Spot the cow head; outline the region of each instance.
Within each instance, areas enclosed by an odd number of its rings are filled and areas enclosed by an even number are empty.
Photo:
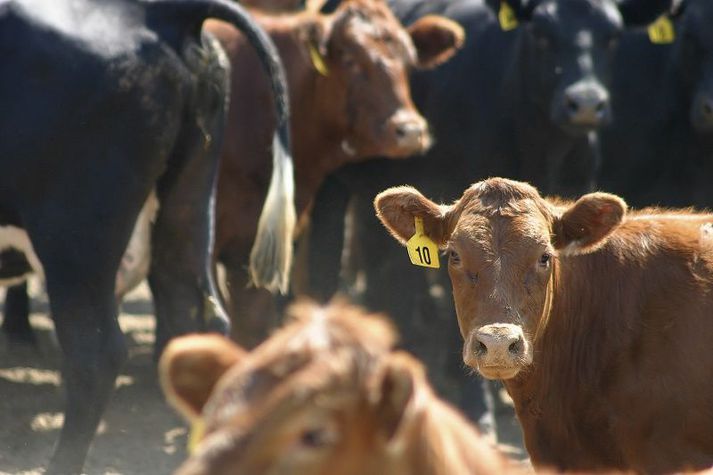
[[[307,303],[291,308],[292,321],[255,350],[245,354],[228,341],[215,336],[196,335],[175,339],[162,356],[160,367],[162,385],[171,402],[189,419],[203,426],[192,455],[177,473],[184,475],[211,474],[265,474],[272,473],[317,474],[407,473],[394,466],[393,447],[402,445],[407,433],[414,431],[411,422],[418,402],[417,391],[429,391],[422,366],[407,355],[392,352],[394,333],[385,321],[345,305],[333,305],[323,309]]]
[[[529,84],[527,93],[549,116],[551,121],[567,132],[576,135],[589,132],[610,122],[612,114],[608,88],[613,65],[613,58],[623,28],[630,26],[644,26],[666,11],[670,1],[662,0],[504,0],[512,9],[521,27],[523,78]],[[500,1],[490,0],[493,8],[500,8]]]
[[[342,149],[350,158],[360,158],[378,155],[404,157],[423,152],[430,146],[430,137],[426,121],[417,111],[410,97],[408,75],[410,68],[431,68],[448,59],[461,46],[464,36],[462,29],[455,23],[442,17],[434,16],[424,17],[406,29],[400,24],[383,0],[343,0],[332,14],[328,15],[313,25],[307,36],[311,58],[320,73],[317,87],[322,98],[323,116],[328,117],[335,131],[331,134],[343,136]]]
[[[398,241],[405,242],[414,234],[414,217],[423,218],[424,232],[448,253],[448,265],[460,330],[464,340],[463,361],[488,379],[510,379],[532,362],[535,341],[545,327],[551,310],[558,272],[558,261],[563,255],[592,252],[602,245],[623,220],[626,204],[616,196],[603,193],[587,194],[574,203],[553,204],[541,198],[536,189],[525,183],[495,178],[472,185],[456,203],[450,206],[436,205],[411,187],[392,188],[378,195],[374,203],[379,217]]]
[[[690,120],[696,131],[702,134],[713,134],[713,31],[710,26],[713,25],[713,3],[705,0],[685,0],[685,9],[679,21],[679,35],[680,49],[678,53],[678,69],[684,77],[686,91],[692,91],[692,103],[690,113]]]

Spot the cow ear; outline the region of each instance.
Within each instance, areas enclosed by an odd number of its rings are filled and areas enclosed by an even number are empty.
[[[171,341],[162,354],[159,364],[159,375],[162,388],[169,402],[187,419],[192,421],[199,417],[206,402],[210,396],[217,382],[226,371],[240,361],[247,353],[223,336],[203,334],[178,337]]]
[[[639,26],[645,26],[656,20],[660,16],[666,13],[674,13],[680,6],[676,0],[618,0],[618,6],[619,10],[626,25],[634,27]]]
[[[414,358],[403,352],[394,352],[386,357],[376,379],[372,399],[375,415],[375,419],[378,423],[379,433],[389,445],[397,444],[412,419],[419,409],[416,395],[417,391],[425,390],[425,376],[423,368]]]
[[[617,196],[605,193],[592,193],[583,196],[567,209],[555,220],[554,231],[554,247],[564,254],[580,254],[594,251],[604,244],[609,236],[622,222],[627,210],[627,206],[623,199]]]
[[[450,236],[451,231],[450,226],[452,206],[438,205],[426,198],[414,188],[406,186],[401,186],[388,189],[378,194],[375,199],[374,204],[377,216],[392,235],[404,245],[415,233],[415,217],[423,218],[424,233],[440,247],[444,247]]]
[[[433,68],[443,63],[449,59],[462,47],[465,37],[464,29],[457,23],[440,15],[426,15],[409,26],[407,30],[411,37],[418,55],[418,68]]]

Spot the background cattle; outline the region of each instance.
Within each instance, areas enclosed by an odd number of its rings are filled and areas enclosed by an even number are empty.
[[[249,354],[218,336],[186,336],[171,342],[160,362],[161,381],[169,400],[197,428],[193,454],[179,470],[180,474],[256,474],[271,473],[314,474],[482,474],[514,472],[503,456],[496,452],[457,411],[436,397],[427,380],[422,366],[406,353],[393,351],[394,335],[389,324],[381,318],[342,304],[334,304],[324,308],[304,303],[291,308],[292,320]]]
[[[292,235],[289,219],[292,200],[289,186],[292,182],[284,75],[272,43],[239,6],[223,0],[197,0],[144,2],[85,0],[70,2],[14,0],[0,4],[0,51],[4,67],[0,83],[0,164],[4,170],[0,183],[0,217],[4,232],[25,237],[5,247],[30,243],[42,266],[58,341],[65,356],[63,378],[67,393],[64,421],[58,444],[47,473],[80,473],[87,451],[126,355],[124,339],[116,320],[115,284],[119,265],[140,209],[155,187],[160,207],[153,230],[152,263],[149,278],[156,308],[158,350],[174,334],[227,326],[222,308],[207,304],[217,296],[211,274],[214,188],[226,106],[227,63],[217,42],[201,35],[201,25],[208,16],[228,21],[247,32],[272,80],[280,126],[274,138],[274,176],[262,229],[268,235],[256,248],[256,277],[265,284],[282,283],[292,246],[279,235]]]
[[[443,352],[458,339],[447,291],[436,292],[442,299],[432,299],[433,282],[447,290],[446,275],[411,267],[402,250],[381,233],[371,205],[374,195],[387,187],[408,183],[443,201],[455,199],[475,178],[495,175],[517,177],[534,182],[547,194],[577,195],[593,189],[598,166],[598,130],[610,120],[612,113],[608,90],[619,36],[627,29],[643,26],[668,9],[670,2],[563,0],[484,2],[476,0],[440,1],[393,1],[393,9],[405,25],[426,14],[439,13],[457,22],[466,30],[466,43],[456,57],[438,69],[412,75],[413,99],[432,127],[435,144],[427,154],[402,163],[378,161],[344,167],[329,178],[318,194],[312,216],[309,269],[311,295],[326,300],[338,289],[345,209],[351,201],[354,223],[352,240],[358,248],[357,269],[362,270],[367,285],[362,298],[367,307],[386,311],[397,321],[404,339],[404,346],[426,362],[432,373],[445,376],[433,382],[461,403],[476,418],[485,408],[472,389],[462,394],[459,387],[465,384],[458,355]],[[502,8],[506,3],[513,13],[504,22]]]
[[[533,465],[564,470],[630,470],[640,473],[671,473],[675,471],[708,468],[713,464],[712,355],[708,350],[713,329],[710,310],[713,303],[713,215],[654,209],[628,213],[623,199],[606,193],[590,193],[573,202],[544,200],[533,187],[525,183],[495,178],[474,184],[453,205],[437,205],[411,187],[394,187],[377,196],[375,204],[379,217],[396,239],[403,243],[414,235],[414,218],[422,218],[425,235],[446,251],[458,323],[463,339],[463,361],[488,379],[502,379],[513,400]]]
[[[438,16],[425,17],[406,30],[397,21],[383,0],[345,0],[334,13],[326,15],[311,11],[277,16],[257,15],[257,19],[274,41],[285,63],[293,116],[291,127],[294,146],[296,207],[299,216],[306,211],[325,176],[345,163],[356,162],[378,155],[398,158],[424,152],[430,144],[429,128],[411,102],[408,78],[410,70],[434,67],[449,58],[463,42],[462,30],[457,24]],[[272,96],[267,79],[256,67],[258,59],[241,34],[232,26],[217,22],[206,25],[224,46],[231,62],[242,67],[233,68],[231,87],[234,106],[230,108],[218,182],[216,256],[225,267],[230,297],[234,339],[249,348],[262,341],[276,322],[271,305],[273,298],[267,291],[247,287],[250,280],[245,268],[256,231],[258,217],[270,174],[269,147],[276,119],[271,106]]]
[[[612,95],[613,104],[617,112],[611,126],[605,129],[602,137],[603,157],[601,188],[624,195],[629,203],[636,206],[653,205],[710,207],[713,203],[710,184],[713,176],[713,36],[707,27],[713,20],[713,4],[707,1],[687,0],[682,2],[671,23],[671,35],[662,43],[653,43],[648,32],[633,32],[625,34],[617,56]]]

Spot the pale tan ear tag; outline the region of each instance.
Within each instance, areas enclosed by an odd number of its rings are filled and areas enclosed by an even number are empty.
[[[423,225],[423,220],[419,217],[414,217],[415,230],[415,234],[407,241],[406,245],[411,263],[418,266],[433,268],[440,268],[438,248],[435,242],[425,235]]]
[[[192,422],[189,437],[188,439],[187,448],[189,455],[194,453],[199,443],[202,439],[205,433],[205,424],[202,418],[197,418]]]
[[[673,23],[669,17],[665,15],[663,15],[654,22],[649,25],[647,30],[650,41],[654,44],[672,44],[675,40],[675,29]]]
[[[518,24],[517,19],[513,10],[505,1],[501,1],[499,10],[498,14],[498,18],[500,26],[503,31],[509,31],[517,28]]]

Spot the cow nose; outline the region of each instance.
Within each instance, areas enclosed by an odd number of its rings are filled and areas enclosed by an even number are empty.
[[[525,351],[525,345],[524,336],[522,330],[519,326],[510,324],[492,324],[480,328],[476,334],[477,348],[475,349],[476,355],[493,364],[503,364],[509,361],[523,356]]]
[[[713,97],[706,94],[698,94],[694,102],[692,122],[695,128],[700,132],[710,132],[713,128]]]
[[[388,128],[395,140],[397,147],[404,153],[412,154],[426,151],[430,145],[430,137],[427,124],[424,118],[417,113],[404,110],[400,110],[389,119]]]
[[[606,124],[610,120],[611,112],[609,95],[606,89],[595,83],[588,82],[584,83],[578,83],[568,87],[564,93],[564,98],[565,112],[568,120],[571,124],[578,125],[595,127]]]

